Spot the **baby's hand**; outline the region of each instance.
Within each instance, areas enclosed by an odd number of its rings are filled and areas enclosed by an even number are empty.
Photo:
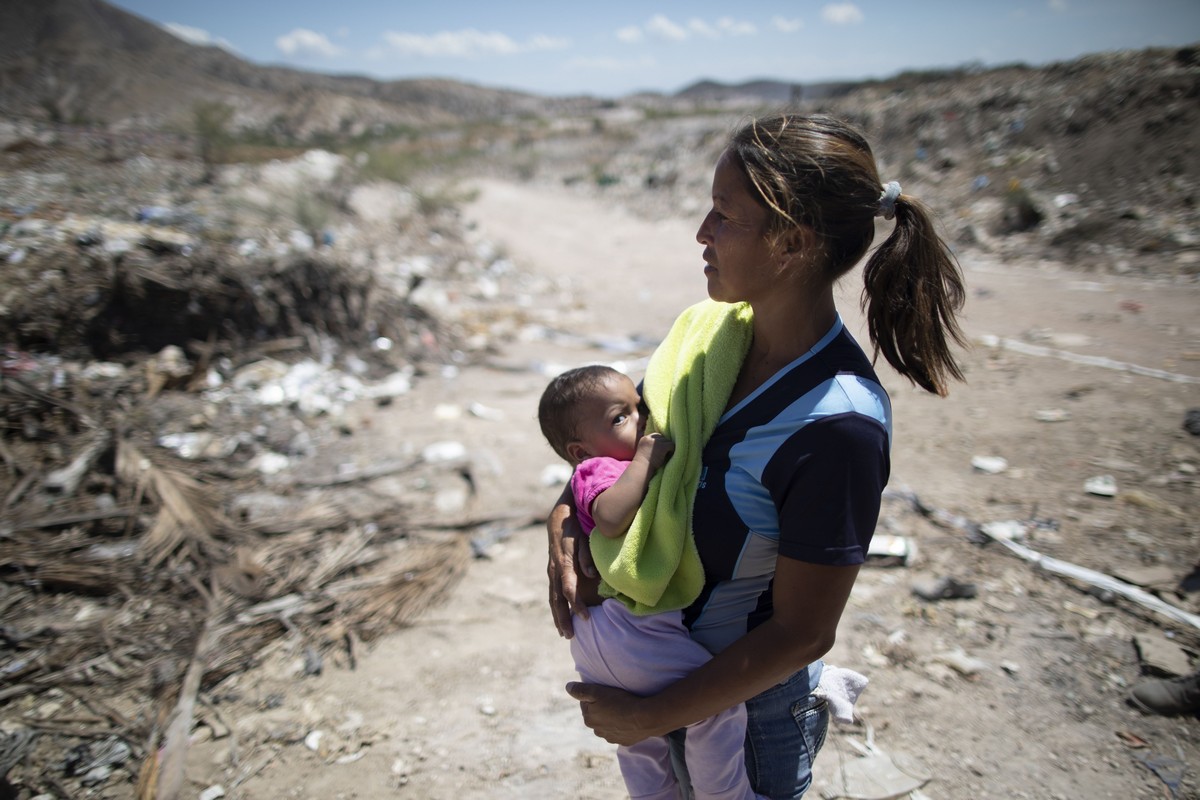
[[[638,453],[647,458],[651,470],[657,470],[669,459],[675,448],[674,442],[657,433],[651,433],[641,437],[638,444]]]

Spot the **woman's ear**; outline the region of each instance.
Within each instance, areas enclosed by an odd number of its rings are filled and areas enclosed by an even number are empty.
[[[780,241],[782,254],[789,258],[811,250],[815,243],[815,232],[808,225],[797,225],[787,230],[782,236]]]

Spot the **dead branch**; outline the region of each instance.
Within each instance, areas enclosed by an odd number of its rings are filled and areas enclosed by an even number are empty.
[[[110,431],[104,430],[98,432],[69,465],[48,474],[42,484],[46,490],[65,497],[69,497],[74,495],[80,483],[92,468],[101,455],[111,446],[112,436]]]
[[[386,462],[377,466],[358,470],[350,471],[343,474],[310,478],[298,478],[291,482],[291,485],[310,488],[334,486],[373,480],[382,477],[410,470],[423,463],[422,457],[401,462]]]
[[[12,391],[17,394],[36,400],[44,404],[61,408],[69,412],[74,416],[87,428],[93,428],[97,427],[95,420],[87,413],[78,407],[52,395],[14,376],[5,375],[0,377],[0,388]]]
[[[130,508],[114,508],[106,510],[63,515],[31,520],[17,520],[13,522],[12,533],[31,530],[66,527],[108,519],[125,519],[136,513]]]
[[[197,639],[194,653],[181,687],[176,705],[166,729],[156,772],[156,784],[153,788],[153,797],[157,800],[176,800],[183,786],[184,771],[196,701],[210,650],[216,646],[218,638],[215,634],[215,621],[220,609],[218,590],[215,586],[209,598],[209,612],[204,625]]]

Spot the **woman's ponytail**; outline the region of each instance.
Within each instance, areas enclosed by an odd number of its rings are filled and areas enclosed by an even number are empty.
[[[869,335],[875,348],[896,371],[928,391],[945,396],[951,379],[962,380],[963,376],[952,350],[952,343],[965,347],[965,339],[956,319],[965,299],[963,279],[957,263],[947,246],[937,234],[928,210],[914,198],[901,194],[895,201],[895,220],[893,232],[869,257],[865,266],[862,304],[866,311]]]

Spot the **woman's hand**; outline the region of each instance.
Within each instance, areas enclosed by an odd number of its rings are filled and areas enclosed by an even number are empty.
[[[598,587],[599,579],[586,538],[582,533],[570,503],[559,501],[548,518],[549,556],[547,569],[549,585],[549,603],[556,628],[561,636],[568,639],[573,637],[572,613],[577,614],[584,619],[588,618],[588,606],[599,603]]]
[[[572,682],[566,685],[567,693],[579,701],[584,722],[598,736],[613,744],[629,746],[651,737],[665,735],[668,731],[654,729],[638,722],[639,712],[644,704],[643,698],[615,688],[592,684]]]

